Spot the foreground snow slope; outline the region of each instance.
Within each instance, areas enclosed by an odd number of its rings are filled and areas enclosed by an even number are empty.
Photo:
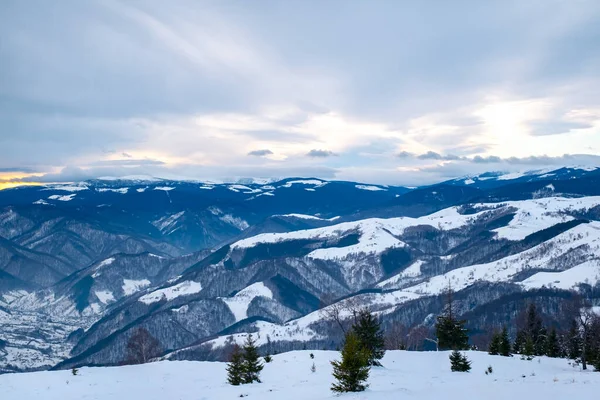
[[[161,362],[137,366],[102,368],[82,368],[76,377],[68,371],[0,375],[0,388],[3,400],[28,400],[32,399],[59,400],[81,399],[104,400],[113,399],[176,400],[183,399],[206,400],[235,399],[243,396],[252,399],[283,399],[287,400],[340,398],[347,399],[388,399],[450,400],[467,398],[493,400],[508,399],[544,399],[593,398],[600,387],[600,373],[583,371],[568,365],[568,360],[541,358],[531,361],[489,355],[481,352],[467,352],[473,367],[471,373],[451,373],[449,367],[448,352],[410,352],[398,351],[388,352],[383,361],[384,367],[373,369],[369,380],[370,386],[366,392],[336,396],[329,389],[332,382],[330,360],[338,357],[338,352],[314,351],[314,360],[309,357],[310,351],[297,351],[274,356],[273,362],[266,365],[261,377],[264,383],[235,387],[226,384],[225,364],[204,362]],[[493,368],[493,374],[485,376],[484,371],[490,364]],[[309,371],[313,361],[316,367],[316,373]]]

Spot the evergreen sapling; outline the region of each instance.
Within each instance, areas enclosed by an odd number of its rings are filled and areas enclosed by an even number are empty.
[[[362,347],[358,338],[354,332],[349,332],[346,336],[343,348],[341,352],[341,361],[332,361],[333,371],[333,375],[336,381],[331,388],[332,391],[340,393],[347,392],[357,392],[364,391],[368,385],[364,384],[369,376],[369,351]]]
[[[259,375],[263,368],[262,362],[260,362],[258,350],[253,339],[251,334],[249,334],[244,345],[243,350],[243,383],[249,384],[255,382],[261,383]]]

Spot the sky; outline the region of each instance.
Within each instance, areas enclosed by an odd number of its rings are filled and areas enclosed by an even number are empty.
[[[172,179],[229,180],[245,177],[314,177],[384,184],[417,185],[488,171],[516,171],[600,164],[600,2],[596,0],[407,1],[309,0],[302,1],[98,0],[2,0],[0,10],[0,187],[26,182],[67,182],[107,176],[147,175]]]

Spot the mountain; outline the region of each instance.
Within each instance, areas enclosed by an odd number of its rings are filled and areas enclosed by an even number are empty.
[[[372,308],[386,324],[431,327],[443,304],[443,292],[450,284],[456,290],[457,310],[468,316],[473,333],[509,317],[530,298],[548,312],[575,287],[600,298],[600,184],[600,175],[577,169],[562,169],[555,173],[529,174],[488,187],[448,182],[414,189],[315,179],[290,178],[274,182],[217,183],[183,182],[150,179],[89,181],[76,184],[0,190],[0,324],[0,339],[6,342],[0,364],[7,371],[120,364],[132,329],[143,326],[161,341],[167,359],[222,359],[229,345],[247,332],[258,332],[258,343],[274,351],[306,348],[336,348],[341,338],[329,316],[331,309],[349,310],[360,305]]]

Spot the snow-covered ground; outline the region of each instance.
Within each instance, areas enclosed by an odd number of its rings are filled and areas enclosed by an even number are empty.
[[[388,352],[383,361],[383,367],[373,368],[368,382],[371,386],[364,392],[337,396],[329,390],[332,382],[330,360],[339,357],[337,352],[313,351],[315,359],[310,358],[310,351],[297,351],[274,356],[273,361],[266,365],[261,375],[262,383],[236,387],[226,384],[226,364],[215,362],[166,361],[137,366],[102,368],[82,368],[75,377],[68,371],[0,375],[0,388],[3,400],[68,400],[72,399],[105,400],[130,399],[159,400],[212,400],[244,398],[257,399],[313,400],[334,398],[380,400],[403,399],[429,400],[482,399],[490,400],[511,399],[545,400],[578,398],[590,399],[597,395],[600,384],[600,372],[581,371],[579,367],[570,366],[568,360],[561,359],[537,358],[532,361],[490,355],[480,352],[467,352],[473,367],[470,373],[451,373],[448,352],[412,352],[398,351]],[[494,373],[486,375],[484,371],[491,365]],[[314,361],[316,372],[310,372]]]

